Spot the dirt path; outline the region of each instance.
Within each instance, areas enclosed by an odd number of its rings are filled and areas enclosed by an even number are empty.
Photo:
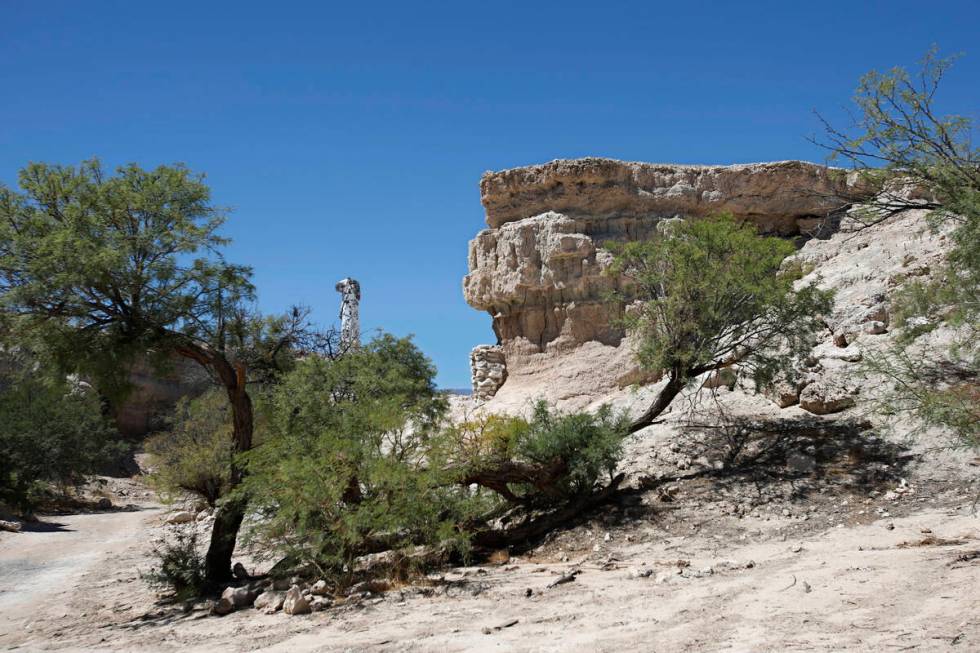
[[[65,618],[70,598],[74,598],[86,575],[94,571],[110,568],[120,553],[130,550],[145,537],[150,528],[148,522],[160,512],[157,507],[145,507],[135,510],[45,517],[41,522],[27,525],[23,532],[15,534],[4,533],[0,540],[0,647],[23,646],[30,650],[30,642],[36,634],[47,632],[51,626]]]

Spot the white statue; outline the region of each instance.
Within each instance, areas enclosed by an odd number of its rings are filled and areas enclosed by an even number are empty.
[[[342,296],[340,312],[341,328],[341,345],[343,349],[358,347],[360,343],[360,333],[359,316],[360,286],[358,282],[350,278],[345,278],[337,283],[335,287]]]

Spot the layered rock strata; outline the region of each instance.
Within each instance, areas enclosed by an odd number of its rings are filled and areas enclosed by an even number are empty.
[[[615,293],[629,297],[617,278],[607,273],[612,257],[603,244],[648,238],[666,219],[698,217],[726,212],[757,225],[761,232],[791,236],[810,229],[839,207],[848,180],[822,166],[796,161],[726,166],[661,165],[590,158],[555,162],[483,175],[480,188],[488,226],[469,245],[469,271],[462,284],[468,304],[491,315],[493,329],[506,361],[507,379],[501,390],[523,387],[522,377],[590,376],[594,385],[614,387],[637,381],[637,371],[623,345],[622,304],[609,299]],[[576,388],[583,384],[568,379],[555,387]],[[563,358],[571,351],[577,351],[575,360]],[[549,397],[558,401],[575,397]]]

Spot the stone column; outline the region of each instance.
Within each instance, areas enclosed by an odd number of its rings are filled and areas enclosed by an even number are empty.
[[[472,350],[470,358],[471,364],[471,375],[474,398],[479,401],[485,401],[494,396],[507,377],[506,364],[503,348],[498,345],[479,345]]]
[[[342,349],[354,348],[360,346],[359,302],[361,297],[359,283],[355,280],[348,277],[338,282],[335,287],[342,296],[340,312],[341,328],[340,340]]]

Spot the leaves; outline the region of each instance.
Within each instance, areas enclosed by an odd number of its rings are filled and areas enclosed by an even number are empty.
[[[688,380],[705,372],[737,364],[760,384],[770,383],[777,374],[791,372],[793,362],[809,349],[813,333],[821,327],[820,315],[830,309],[831,294],[811,284],[794,291],[794,285],[803,273],[798,267],[784,264],[784,259],[793,252],[792,243],[776,238],[758,236],[751,225],[737,223],[731,216],[683,221],[651,240],[611,245],[615,257],[611,272],[622,275],[639,303],[626,309],[625,326],[638,336],[637,356],[643,368],[656,372],[666,370],[679,379]]]

